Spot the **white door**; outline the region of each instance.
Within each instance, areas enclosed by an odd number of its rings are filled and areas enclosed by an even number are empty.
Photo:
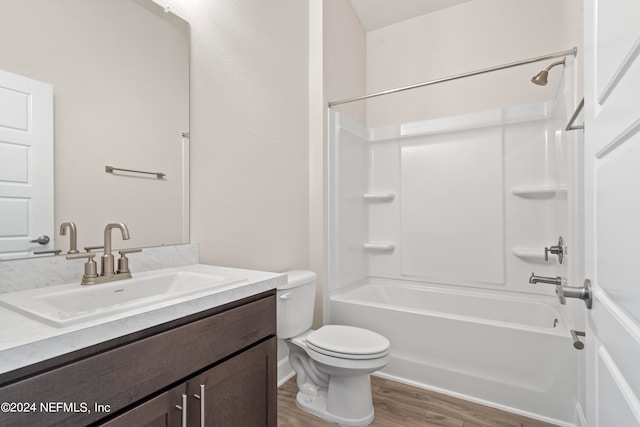
[[[612,427],[640,427],[640,110],[640,2],[636,0],[586,0],[585,5],[585,124],[586,276],[592,279],[595,299],[592,310],[587,310],[587,345],[586,349],[587,385],[587,417],[589,426]]]
[[[29,256],[33,255],[33,251],[53,249],[54,226],[53,197],[53,89],[51,85],[0,70],[0,259]],[[48,243],[31,242],[45,235],[50,239]]]

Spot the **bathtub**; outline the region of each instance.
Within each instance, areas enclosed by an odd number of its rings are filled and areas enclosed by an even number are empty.
[[[385,335],[391,341],[391,361],[379,375],[563,426],[575,426],[575,405],[577,398],[578,351],[573,348],[569,328],[556,299],[548,296],[522,294],[387,279],[369,278],[331,294],[329,300],[329,323],[363,327]]]

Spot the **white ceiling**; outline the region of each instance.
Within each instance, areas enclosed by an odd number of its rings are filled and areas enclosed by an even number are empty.
[[[352,6],[360,20],[365,31],[367,32],[410,19],[419,16],[456,5],[471,0],[350,0]]]

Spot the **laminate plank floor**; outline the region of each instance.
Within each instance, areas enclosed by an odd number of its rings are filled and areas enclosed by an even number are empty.
[[[371,376],[374,407],[376,416],[371,427],[405,427],[420,426],[429,427],[433,426],[452,427],[550,427],[554,425],[533,419],[462,400],[438,393],[414,387],[378,377]],[[297,389],[294,377],[278,389],[278,427],[324,427],[336,425],[309,414],[297,407],[295,400]]]

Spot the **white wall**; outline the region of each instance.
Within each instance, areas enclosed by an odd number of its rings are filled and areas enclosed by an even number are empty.
[[[324,2],[324,48],[325,96],[327,102],[363,95],[366,91],[366,35],[359,21],[348,0],[333,0]],[[355,102],[334,107],[333,109],[363,124],[366,116],[366,102]]]
[[[202,263],[275,271],[307,267],[309,250],[308,69],[308,3],[299,0],[245,1],[170,1],[171,9],[191,23],[191,241],[199,243]]]
[[[367,93],[377,92],[485,68],[582,46],[581,37],[581,24],[582,6],[580,0],[542,0],[534,2],[524,2],[508,0],[485,0],[468,2],[367,33]],[[558,86],[561,71],[558,66],[551,71],[547,87],[535,86],[529,82],[531,77],[555,60],[538,63],[372,99],[367,104],[367,125],[371,127],[429,119],[484,110],[506,105],[533,103],[553,98]]]

